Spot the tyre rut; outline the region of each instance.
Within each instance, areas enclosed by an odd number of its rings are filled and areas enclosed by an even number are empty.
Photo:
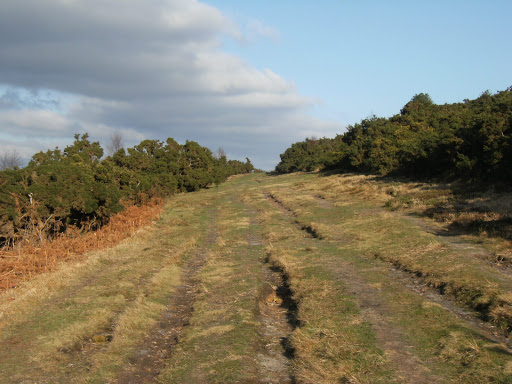
[[[180,335],[184,328],[188,326],[192,315],[200,281],[198,276],[201,269],[206,264],[209,252],[208,247],[214,244],[217,236],[213,218],[209,223],[205,243],[185,265],[182,271],[182,284],[178,286],[171,300],[166,309],[162,314],[157,324],[146,337],[130,360],[128,367],[120,373],[112,383],[123,384],[129,384],[146,383],[154,381],[161,371],[166,365],[180,339]]]
[[[426,283],[422,277],[418,276],[413,271],[409,271],[386,260],[378,258],[388,266],[388,273],[396,280],[400,281],[404,287],[418,295],[438,304],[447,311],[451,313],[492,343],[500,344],[500,348],[507,353],[512,354],[512,348],[510,348],[510,338],[498,327],[485,320],[485,315],[466,306],[462,306],[454,297],[444,294],[443,290],[431,286]],[[456,239],[449,239],[442,235],[430,225],[419,218],[408,215],[396,213],[396,215],[406,220],[439,238],[440,242],[452,248],[466,251],[465,256],[477,258],[484,260],[495,268],[500,273],[510,276],[510,271],[506,268],[498,268],[495,263],[491,263],[484,255],[488,256],[488,252],[478,249],[462,240]],[[330,209],[334,207],[332,203],[315,194],[314,198],[317,204],[324,209]],[[280,202],[282,206],[289,211],[293,211]]]
[[[289,341],[290,336],[299,323],[296,314],[297,305],[292,296],[285,272],[270,265],[266,257],[261,267],[261,277],[263,284],[258,300],[259,320],[261,324],[259,332],[263,349],[255,356],[258,362],[260,378],[264,383],[273,384],[293,384],[297,382],[292,373],[291,365],[295,352]],[[248,245],[254,247],[263,246],[263,240],[255,229],[258,225],[254,211],[249,211],[251,230],[247,239]]]
[[[413,347],[406,342],[407,338],[399,328],[392,326],[389,320],[392,312],[375,293],[375,289],[368,284],[351,265],[337,258],[336,260],[329,260],[327,268],[335,280],[341,280],[343,284],[349,287],[349,293],[355,296],[361,315],[372,325],[379,343],[383,349],[386,357],[391,363],[401,382],[415,384],[439,383],[444,382],[441,378],[432,374],[430,370],[413,351]],[[281,202],[271,195],[267,195],[267,200],[274,206],[280,209],[282,213],[290,218],[290,211],[292,216],[296,217],[292,210],[288,208]],[[328,241],[315,236],[311,241]]]

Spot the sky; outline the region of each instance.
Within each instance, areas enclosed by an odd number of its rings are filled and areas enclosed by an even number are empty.
[[[475,98],[488,89],[493,93],[512,87],[512,2],[496,0],[368,1],[321,0],[309,1],[273,0],[0,0],[0,151],[15,150],[27,159],[40,150],[63,148],[72,143],[75,133],[86,133],[105,148],[114,132],[120,132],[126,146],[131,147],[146,139],[162,140],[171,137],[182,143],[190,139],[215,151],[221,146],[230,158],[244,160],[247,156],[259,169],[270,170],[278,163],[280,154],[293,143],[309,137],[333,137],[344,132],[347,126],[373,115],[388,117],[397,113],[416,93],[428,93],[436,104],[452,103]]]

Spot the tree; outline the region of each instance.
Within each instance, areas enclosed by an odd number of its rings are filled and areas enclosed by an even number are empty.
[[[225,151],[222,147],[219,147],[216,152],[213,153],[213,157],[217,159],[227,158]]]
[[[403,107],[401,111],[401,115],[409,115],[413,119],[418,121],[422,121],[427,117],[429,108],[435,105],[432,100],[428,93],[420,93],[413,96],[411,100]]]
[[[113,214],[122,210],[125,203],[142,203],[155,196],[164,197],[180,191],[192,191],[218,184],[231,175],[253,171],[253,167],[248,158],[245,164],[236,160],[228,161],[221,153],[221,159],[215,159],[211,151],[195,142],[188,141],[182,146],[170,137],[165,143],[157,140],[145,140],[134,147],[119,151],[102,160],[103,150],[98,142],[91,142],[87,134],[77,134],[73,143],[62,151],[58,148],[35,154],[27,166],[20,169],[7,169],[0,174],[0,247],[37,232],[37,239],[50,238],[71,226],[96,228],[106,223]],[[9,152],[0,157],[3,166],[15,168],[21,164],[21,157],[15,152]],[[113,144],[120,144],[121,135],[113,135]]]
[[[110,142],[107,146],[108,154],[111,156],[118,152],[120,150],[124,148],[124,144],[122,134],[118,131],[113,132],[110,137]]]
[[[89,164],[97,164],[103,155],[103,150],[98,142],[90,142],[87,132],[80,137],[79,133],[74,136],[75,140],[72,145],[69,146],[64,149],[64,154],[66,158],[72,159],[76,162],[83,162]]]
[[[253,165],[248,157],[246,157],[245,168],[244,173],[250,173],[254,171],[255,169]]]
[[[427,93],[421,93],[417,94],[412,97],[411,102],[416,103],[418,103],[426,105],[431,105],[434,103],[433,102],[429,94]]]
[[[15,150],[7,150],[0,154],[0,171],[11,169],[13,170],[18,168],[22,166],[23,161],[21,155]]]

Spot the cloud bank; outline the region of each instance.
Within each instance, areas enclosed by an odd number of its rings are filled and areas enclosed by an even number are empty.
[[[157,139],[174,138],[179,141],[194,140],[214,150],[221,145],[232,158],[249,156],[257,167],[270,170],[279,159],[278,155],[293,142],[310,135],[323,136],[339,132],[341,128],[338,124],[313,118],[306,113],[315,101],[299,94],[294,83],[284,79],[270,69],[258,70],[248,62],[222,51],[222,39],[249,40],[235,23],[214,7],[192,0],[1,0],[0,5],[0,83],[5,85],[3,95],[0,90],[0,130],[4,143],[22,146],[26,149],[50,143],[70,142],[74,133],[87,131],[92,138],[106,143],[112,132],[120,130],[127,144],[134,145],[144,138]],[[243,29],[270,39],[278,38],[279,32],[255,19]]]

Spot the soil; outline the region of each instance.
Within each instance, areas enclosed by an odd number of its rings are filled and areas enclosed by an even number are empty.
[[[290,320],[290,293],[286,288],[286,284],[281,273],[273,269],[266,263],[262,263],[261,278],[264,283],[259,295],[258,304],[260,325],[261,351],[255,356],[259,366],[259,374],[263,383],[274,384],[285,384],[296,383],[291,371],[291,361],[293,357],[293,351],[289,346],[288,339],[293,331],[294,327]],[[248,245],[253,246],[262,246],[264,241],[252,230],[248,237]],[[257,225],[253,216],[255,212],[250,212],[252,228]]]
[[[205,247],[201,248],[184,266],[181,279],[182,283],[177,289],[166,309],[163,313],[158,323],[145,338],[132,358],[128,367],[118,375],[112,383],[123,384],[129,384],[146,383],[154,381],[166,364],[174,348],[179,342],[179,338],[182,331],[188,324],[192,315],[200,281],[198,277],[199,272],[206,263],[209,251],[207,247],[216,241],[216,234],[213,222],[211,221]]]
[[[293,353],[290,352],[287,347],[287,340],[292,331],[292,327],[287,321],[287,310],[282,303],[282,299],[278,300],[272,300],[268,298],[276,294],[275,291],[276,284],[282,284],[280,277],[266,267],[262,267],[262,275],[266,280],[264,287],[260,293],[260,298],[258,302],[260,322],[261,324],[259,333],[261,338],[262,351],[256,356],[260,369],[260,377],[264,378],[263,383],[293,383],[294,380],[291,374],[290,361],[293,357]]]
[[[318,204],[320,206],[327,209],[331,209],[334,205],[331,201],[327,200],[323,195],[318,195],[318,194],[313,196],[315,200]]]
[[[356,298],[360,310],[364,317],[372,326],[376,333],[377,338],[383,347],[385,355],[393,365],[401,380],[405,383],[438,383],[443,381],[431,373],[429,369],[414,353],[414,347],[408,344],[406,337],[399,328],[392,326],[389,320],[392,315],[392,310],[383,302],[379,298],[375,293],[375,289],[366,282],[348,263],[343,263],[338,261],[328,266],[332,272],[336,274],[338,278],[345,282],[348,289],[348,293],[352,294]]]

